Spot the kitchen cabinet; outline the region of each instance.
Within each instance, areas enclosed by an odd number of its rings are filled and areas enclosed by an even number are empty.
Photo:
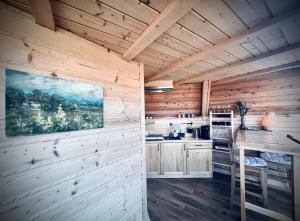
[[[160,148],[161,144],[159,143],[146,143],[146,161],[147,175],[160,175]]]
[[[191,142],[189,141],[174,141],[146,142],[147,154],[147,178],[191,178],[212,177],[212,140],[196,140]]]
[[[171,143],[162,143],[161,146],[161,175],[172,175],[176,176],[177,175],[181,175],[181,176],[185,174],[185,158],[184,143],[175,143],[169,142]]]
[[[210,149],[199,148],[197,149],[186,149],[186,173],[187,175],[196,176],[206,176],[211,177],[212,171],[212,150]]]

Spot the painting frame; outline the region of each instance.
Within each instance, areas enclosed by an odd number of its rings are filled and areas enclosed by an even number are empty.
[[[4,73],[5,77],[5,133],[7,137],[22,136],[45,134],[103,128],[104,126],[104,99],[103,86],[96,84],[88,83],[60,78],[47,75],[21,71],[7,68]]]

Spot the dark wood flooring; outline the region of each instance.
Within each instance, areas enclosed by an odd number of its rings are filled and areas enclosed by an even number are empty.
[[[214,174],[214,179],[148,179],[147,183],[148,193],[148,210],[151,221],[232,221],[236,221],[240,220],[239,194],[239,190],[236,190],[235,195],[236,199],[234,208],[231,210],[229,206],[230,202],[230,183],[229,176]],[[268,188],[268,195],[270,208],[277,211],[292,217],[292,200],[291,195],[292,194]],[[247,221],[273,221],[273,219],[265,217],[252,211],[247,211]],[[259,199],[247,195],[247,200],[258,205],[262,205]],[[260,191],[252,185],[247,185],[246,190]]]

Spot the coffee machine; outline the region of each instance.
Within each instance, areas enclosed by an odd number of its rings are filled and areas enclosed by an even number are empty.
[[[201,138],[204,139],[209,140],[210,138],[210,126],[208,125],[205,125],[201,126]]]

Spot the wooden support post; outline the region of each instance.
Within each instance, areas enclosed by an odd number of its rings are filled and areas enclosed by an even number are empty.
[[[55,23],[52,10],[51,1],[52,0],[29,0],[29,5],[30,3],[32,13],[35,19],[36,23],[42,26],[52,30],[55,31]]]
[[[209,80],[205,80],[204,82],[203,80],[202,89],[202,117],[204,116],[208,116],[209,103],[210,99],[210,93],[211,81]]]
[[[245,175],[244,154],[244,149],[240,148],[240,189],[241,207],[241,221],[246,221],[246,214],[245,205],[246,201],[245,196]]]
[[[294,180],[293,184],[294,200],[294,220],[300,220],[300,177],[299,173],[300,169],[300,156],[293,156],[293,176]]]
[[[149,218],[147,208],[147,190],[146,171],[146,153],[145,134],[145,105],[144,86],[144,64],[140,63],[140,100],[141,112],[140,117],[141,137],[141,144],[142,152],[141,150],[142,156],[141,164],[142,166],[142,195],[143,199],[142,200],[143,220],[147,221]]]

